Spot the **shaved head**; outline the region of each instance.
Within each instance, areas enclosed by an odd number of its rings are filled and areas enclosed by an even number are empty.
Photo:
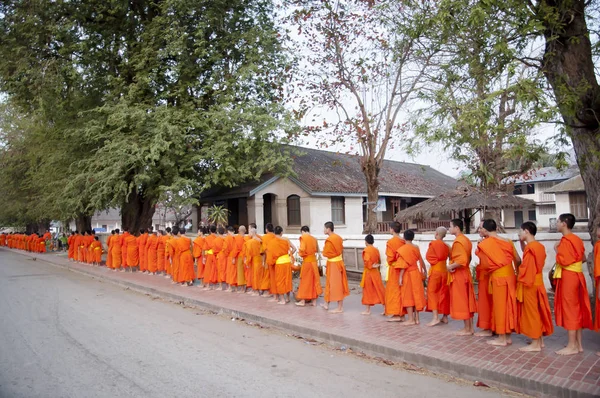
[[[241,233],[246,233],[246,229],[244,225],[241,225],[238,230],[240,234]]]
[[[447,229],[445,227],[441,226],[436,229],[436,234],[440,239],[444,239],[447,233]]]

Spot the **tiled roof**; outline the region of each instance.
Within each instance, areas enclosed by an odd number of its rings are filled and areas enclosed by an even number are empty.
[[[580,192],[585,191],[584,183],[582,179],[581,175],[576,175],[578,176],[573,177],[554,186],[544,191],[546,193],[554,193],[575,192]]]
[[[297,176],[289,177],[310,194],[348,194],[367,195],[367,188],[365,178],[360,165],[360,160],[358,156],[312,149],[293,147],[298,154],[293,156],[293,169]],[[454,188],[459,184],[456,180],[426,165],[385,160],[379,177],[380,183],[380,192],[406,195],[433,196]],[[265,175],[258,181],[249,182],[234,188],[216,188],[202,193],[201,198],[222,199],[236,197],[250,196],[253,190],[274,180],[272,175]]]
[[[533,170],[526,174],[513,179],[509,182],[520,183],[533,183],[540,182],[563,181],[571,178],[579,174],[579,170],[576,166],[574,167],[572,166],[568,168],[563,170],[559,170],[554,167],[544,167],[537,169]]]

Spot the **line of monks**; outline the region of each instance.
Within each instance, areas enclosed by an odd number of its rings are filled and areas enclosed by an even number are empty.
[[[361,282],[362,302],[367,308],[362,314],[369,315],[372,305],[383,304],[388,321],[411,325],[419,324],[419,311],[433,312],[433,319],[427,326],[448,324],[448,316],[464,322],[464,328],[456,333],[462,336],[498,336],[488,342],[498,347],[512,344],[511,333],[520,333],[532,339],[532,343],[521,351],[540,351],[543,347],[543,337],[553,333],[552,314],[544,285],[542,272],[546,258],[546,248],[534,239],[538,228],[531,222],[523,223],[518,235],[524,256],[521,260],[512,241],[498,236],[495,220],[484,220],[479,227],[480,240],[475,251],[480,261],[475,270],[479,291],[476,298],[470,266],[473,243],[463,234],[463,222],[459,219],[454,219],[448,231],[456,237],[450,248],[443,240],[447,232],[445,228],[438,228],[426,254],[428,270],[417,245],[413,244],[414,232],[408,229],[400,238],[400,223],[393,223],[390,230],[392,237],[386,244],[388,279],[384,288],[379,268],[382,262],[372,235],[366,235],[363,254],[364,268]],[[184,286],[191,286],[197,278],[199,287],[261,296],[285,305],[289,302],[292,289],[292,271],[300,269],[300,284],[295,297],[297,306],[314,305],[323,291],[320,281],[318,263],[319,246],[306,225],[302,227],[299,249],[283,235],[283,229],[267,223],[265,235],[258,235],[255,224],[250,224],[249,235],[243,225],[235,235],[234,229],[212,226],[200,229],[194,241],[185,236],[185,229],[176,227],[158,232],[141,230],[138,235],[114,230],[108,238],[107,266],[114,271],[137,268],[147,274],[161,274]],[[596,304],[594,321],[582,265],[586,260],[583,241],[571,232],[576,220],[572,214],[561,214],[556,227],[563,237],[556,245],[556,267],[555,322],[568,331],[568,345],[556,353],[560,355],[571,355],[582,352],[582,329],[600,330],[600,225],[597,230],[599,240],[594,247]],[[323,229],[327,237],[321,254],[327,258],[324,308],[328,310],[330,302],[337,302],[337,307],[330,313],[343,313],[343,299],[349,295],[348,281],[343,260],[343,239],[334,232],[334,224],[328,221]],[[69,238],[69,260],[99,265],[102,248],[92,231],[82,235],[75,232]],[[24,250],[41,246],[40,241],[23,235],[2,235],[0,244]],[[301,267],[294,265],[295,252],[303,259]],[[474,332],[474,313],[478,313],[477,327],[482,331]]]
[[[45,231],[42,235],[35,232],[31,234],[0,234],[0,246],[4,246],[25,251],[37,253],[46,253],[48,243],[51,241],[52,237],[49,231]]]

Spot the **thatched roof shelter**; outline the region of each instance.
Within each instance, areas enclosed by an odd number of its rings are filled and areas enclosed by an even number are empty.
[[[516,196],[511,193],[501,191],[495,192],[484,192],[476,188],[467,186],[462,186],[454,190],[451,190],[400,211],[396,216],[396,221],[405,222],[411,220],[416,221],[427,220],[433,218],[435,214],[454,212],[457,213],[469,209],[473,210],[478,209],[492,209],[521,208],[535,205],[534,201]]]

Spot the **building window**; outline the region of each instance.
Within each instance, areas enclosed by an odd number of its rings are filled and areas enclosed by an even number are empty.
[[[297,195],[290,195],[287,199],[287,213],[288,225],[293,226],[297,226],[301,225],[301,218],[300,197]]]
[[[570,209],[571,213],[575,216],[577,220],[587,220],[588,218],[587,198],[585,193],[581,192],[570,192],[569,195]]]
[[[106,232],[108,230],[108,226],[106,225],[102,225],[102,227]]]
[[[536,221],[536,211],[534,210],[529,210],[528,213],[528,217],[529,221]]]
[[[556,205],[554,204],[550,204],[552,205],[542,205],[538,206],[539,214],[542,215],[555,215],[556,213]]]
[[[535,194],[535,188],[534,184],[527,184],[527,186],[526,190],[527,194]]]
[[[513,195],[519,195],[523,194],[523,186],[521,185],[515,185],[513,191]]]
[[[337,225],[341,225],[345,224],[345,197],[331,197],[332,222]]]
[[[154,232],[155,231],[159,231],[160,229],[160,224],[155,224]]]

